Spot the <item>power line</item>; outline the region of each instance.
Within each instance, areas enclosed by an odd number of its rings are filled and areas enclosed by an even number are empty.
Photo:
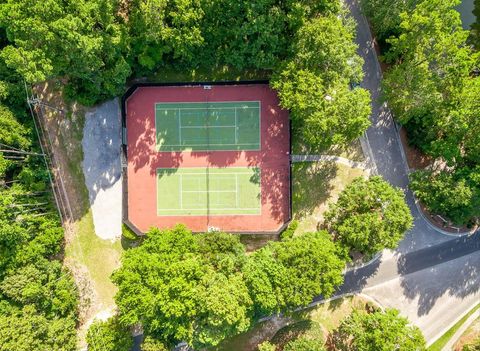
[[[54,195],[58,213],[60,217],[62,226],[64,222],[64,218],[60,210],[59,202],[54,186],[49,166],[47,160],[43,144],[40,135],[37,124],[32,107],[32,101],[29,96],[26,82],[24,79],[24,84],[27,101],[29,108],[30,113],[33,120],[36,133],[40,146],[43,156],[44,163],[46,168],[51,188]]]

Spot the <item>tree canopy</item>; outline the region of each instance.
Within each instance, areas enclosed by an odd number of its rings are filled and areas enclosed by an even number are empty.
[[[326,233],[314,233],[282,242],[272,243],[250,256],[246,257],[244,248],[236,236],[217,232],[195,235],[181,225],[171,230],[151,230],[141,246],[125,252],[121,266],[112,277],[119,290],[115,298],[119,311],[119,320],[125,326],[141,323],[146,333],[169,347],[183,340],[195,347],[203,347],[217,344],[225,338],[247,330],[256,318],[275,311],[286,310],[310,303],[313,297],[319,294],[327,296],[343,281],[342,270],[345,264],[337,255],[337,250]]]
[[[385,23],[373,21],[376,31],[390,31],[396,36],[386,39],[388,49],[384,57],[387,62],[392,64],[391,68],[386,72],[383,87],[384,96],[398,121],[406,128],[409,142],[437,161],[435,167],[420,173],[412,175],[412,189],[430,211],[441,214],[457,224],[472,224],[478,220],[477,201],[479,186],[474,175],[480,162],[479,118],[478,120],[480,85],[480,76],[476,73],[480,66],[480,54],[468,43],[469,31],[463,29],[460,16],[455,7],[461,1],[455,0],[398,1],[397,5],[383,4],[373,0],[363,0],[364,6],[368,16],[371,7],[370,17],[375,18],[373,7],[378,7],[378,13],[389,13],[390,18],[386,19],[392,28]],[[449,187],[458,190],[455,196],[449,195]],[[400,11],[398,24],[396,20],[398,11]]]
[[[370,102],[370,96],[367,90],[358,87],[354,89],[350,89],[350,83],[361,81],[363,76],[362,67],[363,62],[356,52],[357,47],[354,41],[354,24],[340,15],[332,15],[316,17],[305,23],[298,31],[295,37],[290,58],[283,62],[273,75],[271,84],[278,92],[281,106],[290,110],[294,131],[313,150],[323,149],[335,144],[345,144],[359,137],[367,128],[370,124],[369,117],[371,111]]]
[[[118,321],[116,317],[112,317],[105,321],[95,321],[88,330],[86,338],[89,350],[96,351],[96,350],[107,351],[130,351],[133,345],[133,338],[129,330],[121,325]]]
[[[375,176],[366,180],[361,177],[357,178],[341,192],[336,203],[332,204],[325,216],[325,224],[340,244],[349,250],[353,250],[370,255],[374,254],[385,248],[395,248],[406,232],[412,227],[413,221],[409,208],[405,201],[405,195],[401,189],[395,189],[379,176]]]
[[[354,351],[358,350],[367,351],[389,351],[393,350],[410,351],[414,351],[425,350],[425,341],[421,332],[417,327],[410,325],[407,319],[400,316],[397,310],[391,309],[384,311],[379,311],[369,314],[357,311],[355,311],[345,319],[341,323],[337,330],[334,331],[333,338],[333,343],[337,350],[346,351]]]

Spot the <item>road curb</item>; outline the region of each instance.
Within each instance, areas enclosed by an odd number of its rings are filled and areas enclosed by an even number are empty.
[[[439,333],[433,338],[429,341],[427,343],[427,347],[431,346],[434,342],[435,342],[441,337],[457,323],[465,316],[477,306],[477,304],[474,305],[462,314],[459,316],[448,325]],[[480,312],[480,310],[477,311]],[[465,324],[467,321],[464,323]]]
[[[378,252],[368,261],[357,266],[355,266],[348,268],[343,271],[343,274],[345,274],[348,272],[363,268],[373,263],[378,260],[382,256],[383,250]]]

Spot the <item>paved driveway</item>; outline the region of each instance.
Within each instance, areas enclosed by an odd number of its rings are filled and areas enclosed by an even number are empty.
[[[121,149],[121,124],[119,99],[114,99],[96,107],[85,116],[84,136],[82,141],[84,160],[82,165],[86,184],[89,194],[89,199],[92,211],[95,230],[96,234],[103,239],[115,239],[121,235],[122,212],[122,204]]]

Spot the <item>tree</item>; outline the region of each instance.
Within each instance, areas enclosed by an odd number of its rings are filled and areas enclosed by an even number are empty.
[[[36,309],[43,312],[48,317],[53,318],[57,316],[65,317],[70,316],[75,316],[77,312],[78,297],[73,280],[69,272],[63,269],[61,263],[57,261],[53,261],[41,260],[41,261],[21,267],[6,276],[0,283],[0,290],[4,297],[10,299],[12,302],[23,305],[35,305]]]
[[[299,30],[294,40],[292,57],[280,66],[272,77],[271,84],[274,89],[278,91],[281,106],[290,110],[294,131],[313,150],[325,149],[334,144],[345,144],[357,138],[366,130],[370,123],[369,116],[371,111],[369,92],[361,88],[350,89],[349,84],[353,82],[359,82],[362,78],[362,60],[356,53],[357,48],[353,41],[354,37],[354,27],[353,23],[333,15],[313,19],[305,23]]]
[[[476,172],[468,169],[454,172],[446,172],[418,171],[411,174],[410,177],[411,181],[410,186],[417,198],[433,213],[437,213],[450,219],[457,225],[462,225],[467,224],[471,221],[480,216],[480,166],[476,166]]]
[[[254,301],[257,317],[308,305],[316,295],[330,296],[343,281],[342,269],[346,265],[326,231],[317,233],[310,233],[282,242],[272,242],[249,257],[244,272],[247,285]]]
[[[311,339],[304,337],[300,336],[300,337],[288,342],[284,347],[284,351],[324,351],[327,349],[325,349],[323,340],[315,339]]]
[[[226,337],[245,331],[250,325],[252,301],[241,275],[234,263],[238,255],[240,261],[245,252],[239,248],[238,236],[228,238],[223,233],[211,233],[204,237],[200,235],[195,236],[182,225],[170,230],[151,230],[140,247],[129,250],[124,254],[122,267],[113,274],[113,281],[118,285],[119,290],[115,298],[120,312],[120,321],[125,325],[132,325],[141,322],[146,332],[157,337],[169,347],[183,340],[197,347],[217,344]]]
[[[96,351],[96,350],[107,351],[130,351],[133,345],[133,338],[129,330],[119,323],[116,317],[112,317],[106,321],[96,321],[89,327],[86,338],[89,350]]]
[[[400,15],[401,13],[413,10],[415,6],[421,0],[361,0],[361,8],[370,22],[377,38],[381,44],[385,44],[385,40],[393,36],[399,35],[401,19]]]
[[[234,1],[229,0],[204,0],[202,4],[205,11],[205,18],[202,24],[202,29],[206,45],[203,52],[199,56],[203,63],[207,61],[210,65],[219,64],[226,64],[239,69],[251,68],[266,69],[272,69],[285,54],[287,47],[287,15],[281,1],[275,0]]]
[[[479,61],[479,53],[474,53],[466,43],[468,32],[462,29],[459,13],[452,7],[459,2],[455,0],[428,0],[420,3],[412,13],[402,13],[401,33],[398,37],[387,40],[392,46],[386,56],[389,61],[396,63],[384,78],[384,95],[397,119],[406,126],[407,131],[416,133],[412,141],[425,152],[435,157],[444,157],[450,163],[459,162],[463,145],[473,136],[467,132],[475,126],[476,120],[472,119],[472,111],[478,109],[478,99],[474,101],[470,98],[479,94],[479,78],[472,77],[471,73]]]
[[[333,332],[333,342],[337,350],[346,351],[354,351],[358,350],[367,351],[392,351],[390,350],[412,351],[425,350],[425,341],[421,332],[417,327],[410,325],[407,319],[400,316],[397,310],[392,309],[388,309],[384,312],[380,311],[369,314],[353,310],[352,314],[342,321],[338,329]]]
[[[61,351],[76,351],[76,341],[75,320],[71,318],[59,318],[47,319],[40,311],[36,310],[34,306],[28,305],[20,309],[15,307],[11,308],[6,312],[0,310],[0,338],[2,341],[0,344],[0,351],[29,351],[33,350],[44,351],[56,350]]]
[[[333,234],[336,241],[349,250],[355,250],[368,255],[372,255],[385,248],[393,249],[403,237],[405,232],[412,227],[413,220],[402,190],[393,188],[379,176],[375,176],[366,180],[360,177],[356,179],[342,191],[336,203],[331,205],[325,216],[325,224]]]
[[[120,23],[121,19],[116,14],[117,1],[113,0],[75,1],[71,0],[60,2],[53,0],[32,3],[27,0],[8,0],[0,5],[0,26],[5,29],[9,43],[0,51],[0,56],[10,68],[16,70],[27,82],[34,83],[58,76],[67,76],[69,80],[68,94],[85,104],[92,104],[104,98],[120,94],[126,79],[130,74],[130,68],[123,55],[126,49],[126,34]]]
[[[265,341],[258,345],[258,351],[275,351],[276,349],[275,345],[274,345],[268,341]]]
[[[146,336],[142,343],[141,348],[142,351],[167,351],[169,350],[165,347],[163,343],[151,336]]]
[[[199,49],[203,45],[204,41],[200,26],[204,13],[200,0],[135,0],[130,4],[129,27],[132,43],[133,56],[137,61],[141,68],[151,71],[164,63],[167,57],[182,62],[191,63]]]

